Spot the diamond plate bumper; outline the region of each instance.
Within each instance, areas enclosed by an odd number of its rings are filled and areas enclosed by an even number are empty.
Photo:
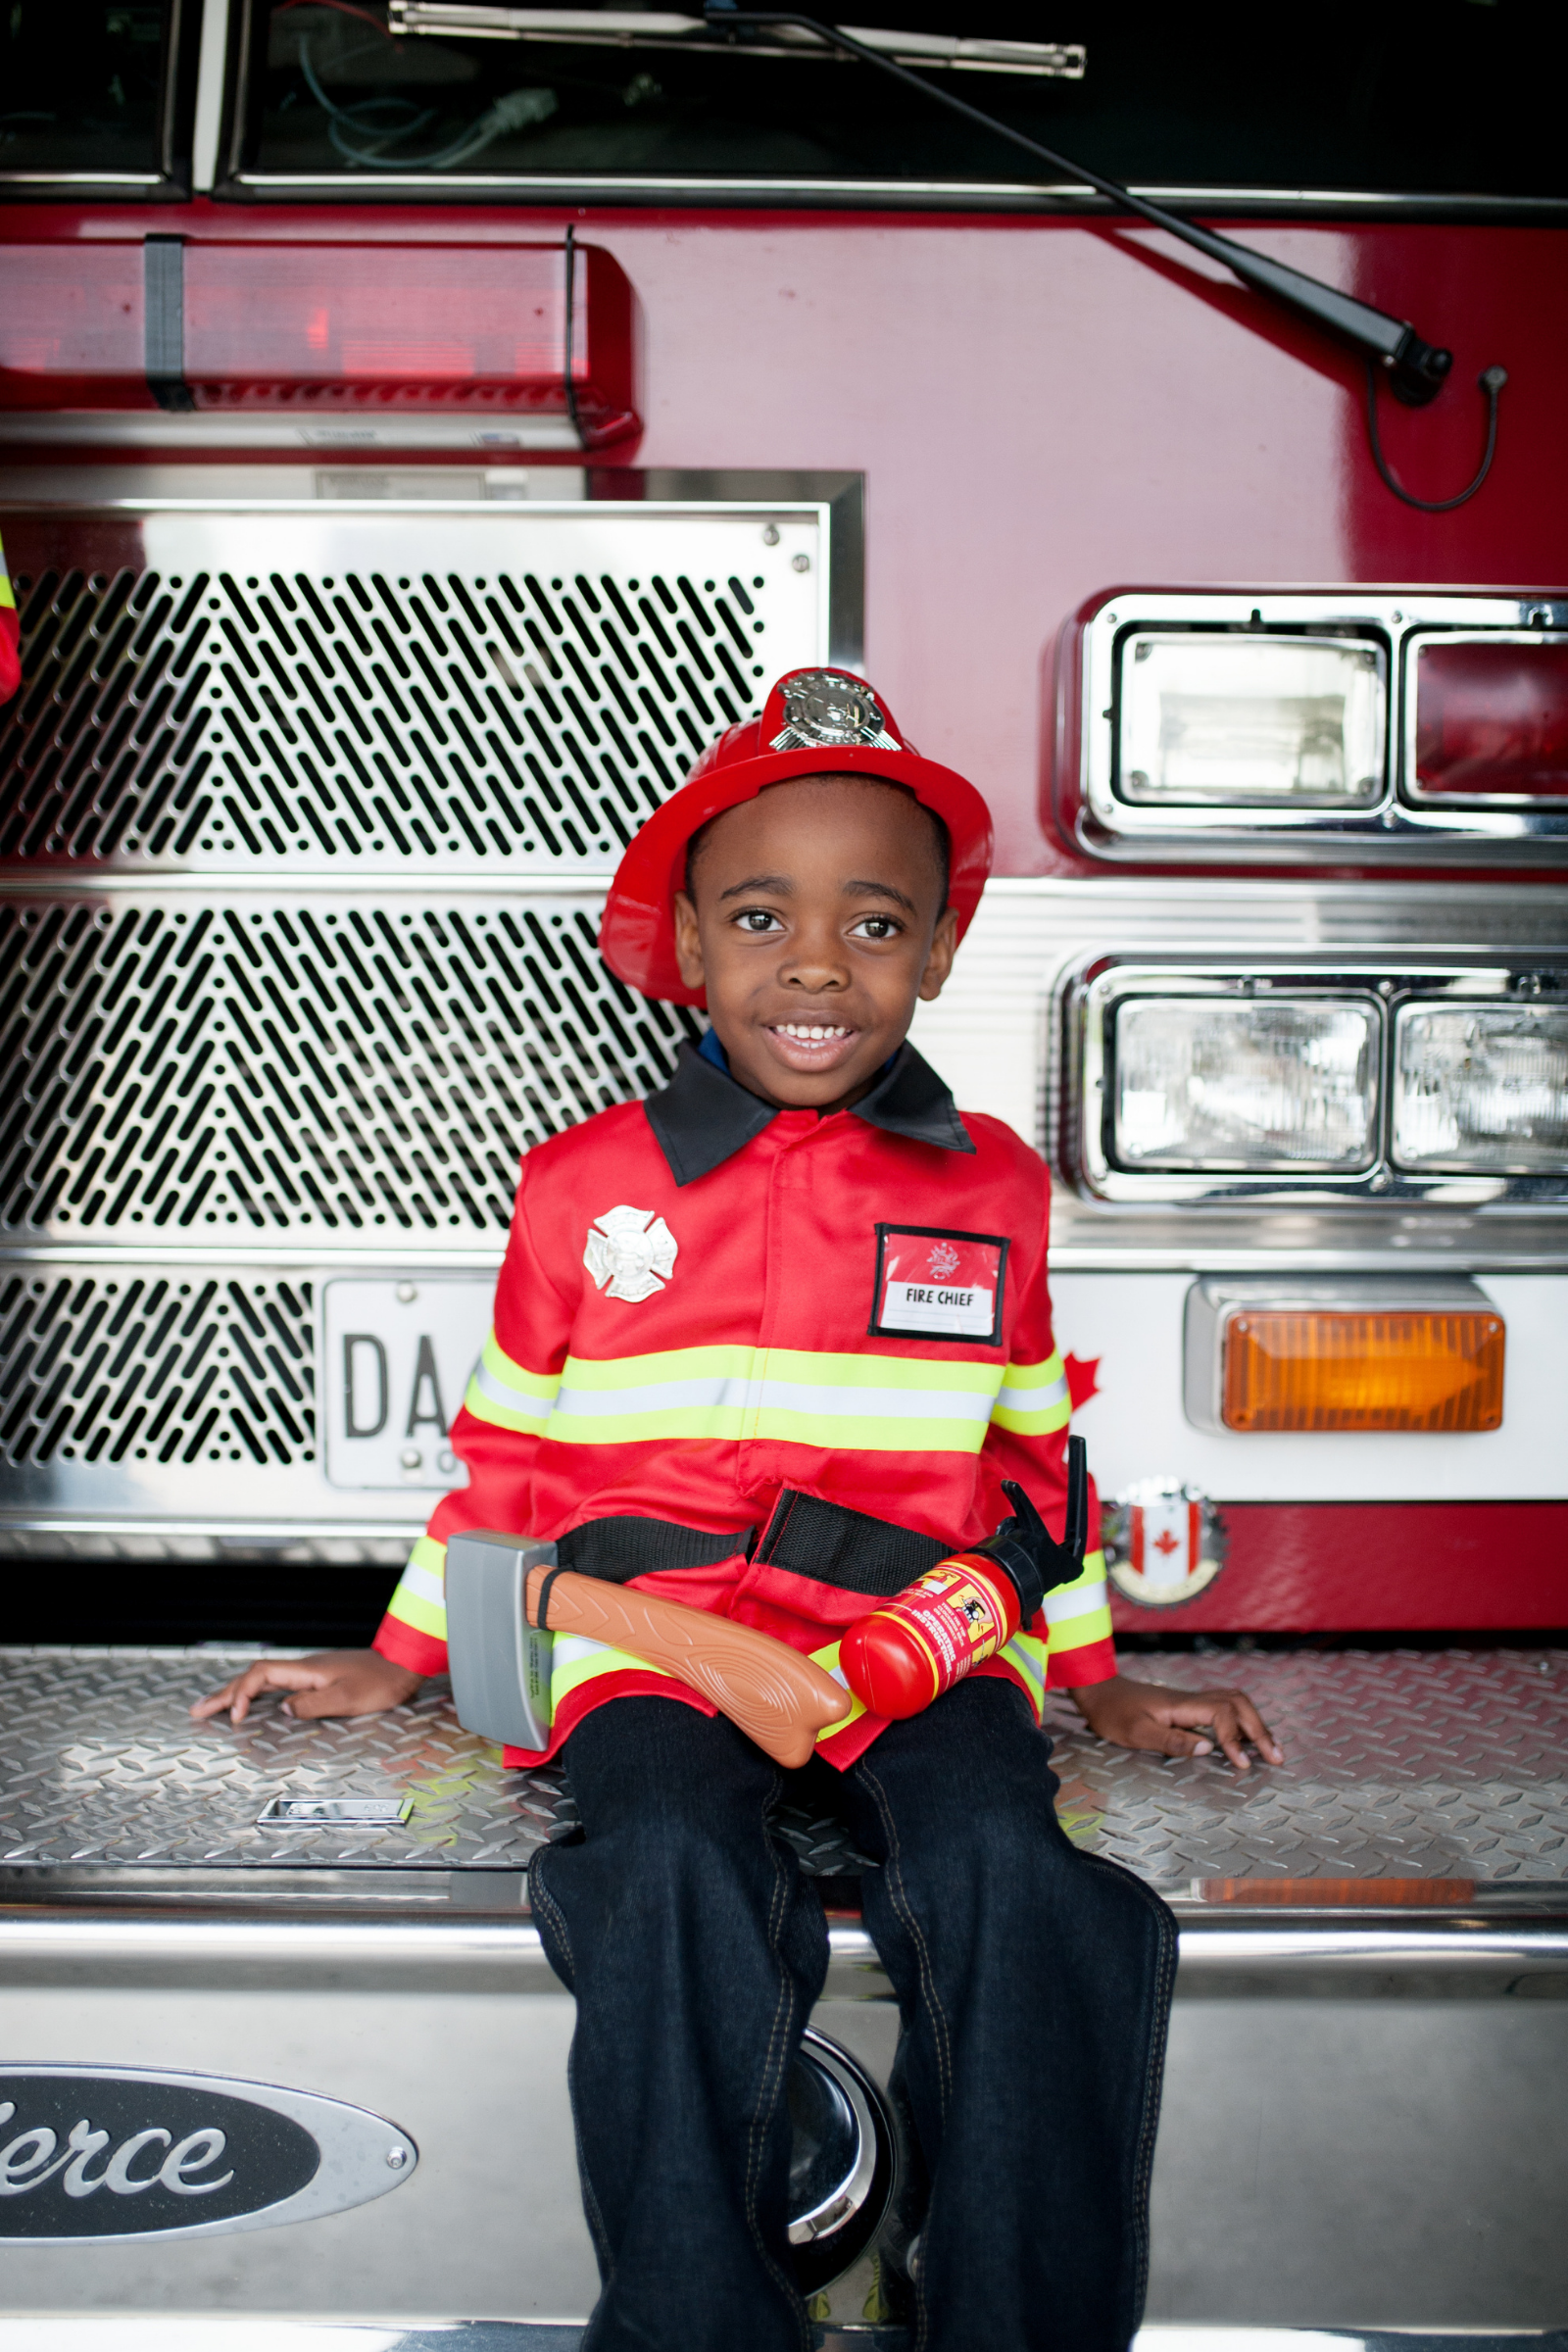
[[[1171,1760],[1110,1748],[1077,1728],[1064,1701],[1056,1702],[1059,1811],[1070,1836],[1188,1902],[1336,1900],[1466,1899],[1469,1890],[1548,1892],[1568,1881],[1568,1657],[1558,1650],[1257,1652],[1244,1659],[1246,1684],[1286,1748],[1286,1764],[1238,1774],[1220,1758]],[[0,1649],[0,1868],[11,1874],[111,1868],[154,1873],[326,1871],[408,1874],[521,1872],[539,1843],[569,1832],[575,1818],[568,1788],[558,1771],[503,1771],[498,1748],[463,1731],[439,1683],[394,1714],[347,1722],[297,1723],[264,1700],[244,1725],[189,1723],[186,1706],[254,1653],[227,1649]],[[261,1827],[257,1816],[277,1795],[413,1800],[403,1823]],[[834,1822],[789,1812],[779,1829],[814,1875],[851,1878],[862,1867]],[[1151,1678],[1197,1690],[1214,1682],[1214,1660],[1172,1652],[1142,1669]]]

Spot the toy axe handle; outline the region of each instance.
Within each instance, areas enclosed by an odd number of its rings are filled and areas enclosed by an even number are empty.
[[[816,1733],[847,1715],[853,1702],[845,1689],[811,1660],[771,1636],[673,1601],[572,1572],[539,1566],[528,1574],[525,1590],[528,1620],[537,1625],[541,1590],[550,1578],[547,1607],[550,1628],[606,1643],[676,1677],[704,1695],[779,1764],[792,1770],[805,1764],[814,1751]]]

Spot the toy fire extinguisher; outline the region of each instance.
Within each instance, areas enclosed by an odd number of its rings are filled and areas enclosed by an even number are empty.
[[[1000,1649],[1038,1612],[1046,1592],[1073,1580],[1081,1573],[1087,1539],[1088,1509],[1087,1447],[1083,1439],[1073,1436],[1068,1443],[1068,1477],[1064,1539],[1055,1544],[1025,1491],[1015,1482],[1003,1482],[1014,1513],[988,1539],[941,1561],[892,1600],[851,1625],[841,1642],[840,1665],[852,1690],[872,1713],[897,1719],[914,1715]]]

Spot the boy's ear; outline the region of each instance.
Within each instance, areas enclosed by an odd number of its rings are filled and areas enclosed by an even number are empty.
[[[956,949],[957,912],[950,906],[938,919],[917,993],[920,1001],[932,1001],[939,996],[951,972]]]
[[[682,981],[688,988],[699,989],[705,986],[706,978],[696,907],[687,891],[676,892],[674,900],[675,943],[676,956]]]

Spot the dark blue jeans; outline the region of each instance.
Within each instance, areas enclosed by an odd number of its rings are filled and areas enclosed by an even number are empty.
[[[1175,1953],[1174,1921],[1152,1891],[1117,1865],[1075,1851],[1056,1823],[1048,1747],[1019,1692],[994,1679],[961,1684],[922,1715],[889,1728],[846,1775],[816,1761],[800,1775],[782,1773],[726,1721],[655,1696],[618,1699],[585,1719],[564,1751],[585,1834],[535,1857],[532,1900],[549,1958],[579,2003],[570,2076],[584,2200],[605,2282],[583,2352],[800,2352],[813,2340],[790,2268],[786,2201],[791,2139],[785,2079],[826,1970],[825,1921],[812,1884],[768,1827],[772,1807],[793,1799],[820,1808],[826,1783],[858,1846],[883,1865],[861,1880],[864,1919],[897,1993],[904,2027],[898,2075],[930,2190],[916,2267],[914,2343],[937,2352],[1123,2352],[1141,2318],[1147,2259],[1147,2198]]]

